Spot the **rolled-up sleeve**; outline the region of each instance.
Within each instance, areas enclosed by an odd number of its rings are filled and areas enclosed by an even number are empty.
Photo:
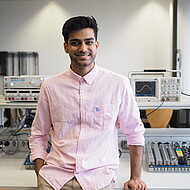
[[[37,158],[45,159],[45,158],[47,155],[46,149],[47,149],[48,142],[50,129],[51,127],[51,117],[49,107],[48,98],[48,94],[46,89],[44,85],[42,85],[41,88],[39,96],[39,98],[36,113],[32,126],[31,131],[31,135],[29,139],[29,144],[31,151],[30,157],[31,161],[35,160]]]
[[[119,111],[119,118],[121,131],[125,134],[126,134],[128,144],[131,145],[140,145],[144,146],[144,133],[145,131],[144,126],[141,120],[140,115],[139,109],[136,101],[132,92],[131,86],[128,79],[127,79],[124,85],[125,86],[123,90],[122,100]]]

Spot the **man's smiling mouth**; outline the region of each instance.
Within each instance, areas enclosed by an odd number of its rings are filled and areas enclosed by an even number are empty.
[[[87,57],[91,55],[92,54],[88,52],[86,53],[75,53],[76,56],[81,57]]]

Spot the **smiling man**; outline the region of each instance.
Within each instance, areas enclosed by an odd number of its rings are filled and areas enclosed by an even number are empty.
[[[131,176],[124,185],[124,189],[141,190],[146,190],[146,185],[141,179],[141,169],[144,140],[144,127],[141,121],[139,111],[130,86],[129,80],[125,77],[103,68],[99,67],[95,63],[96,54],[99,46],[97,39],[98,27],[94,17],[79,16],[71,18],[65,22],[62,31],[64,39],[64,50],[70,57],[70,68],[66,71],[44,82],[41,88],[36,115],[32,126],[32,130],[30,139],[31,159],[35,165],[35,169],[38,179],[38,186],[39,190],[50,190],[54,189],[59,190],[113,190],[116,176],[119,166],[118,143],[118,121],[122,131],[126,136],[130,151],[131,171]],[[49,133],[51,137],[51,149],[49,155],[46,151],[49,137]]]

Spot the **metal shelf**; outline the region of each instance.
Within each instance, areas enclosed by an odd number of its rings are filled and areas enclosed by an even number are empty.
[[[36,108],[37,106],[37,102],[35,103],[36,102],[31,102],[17,103],[7,102],[5,103],[0,103],[0,109],[3,108]]]

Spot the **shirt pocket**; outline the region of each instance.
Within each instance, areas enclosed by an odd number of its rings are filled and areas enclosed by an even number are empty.
[[[115,105],[113,104],[107,104],[103,105],[96,105],[92,107],[92,110],[90,110],[90,113],[92,113],[90,121],[90,127],[95,128],[102,130],[105,130],[109,125],[113,123],[114,119],[115,111]]]

